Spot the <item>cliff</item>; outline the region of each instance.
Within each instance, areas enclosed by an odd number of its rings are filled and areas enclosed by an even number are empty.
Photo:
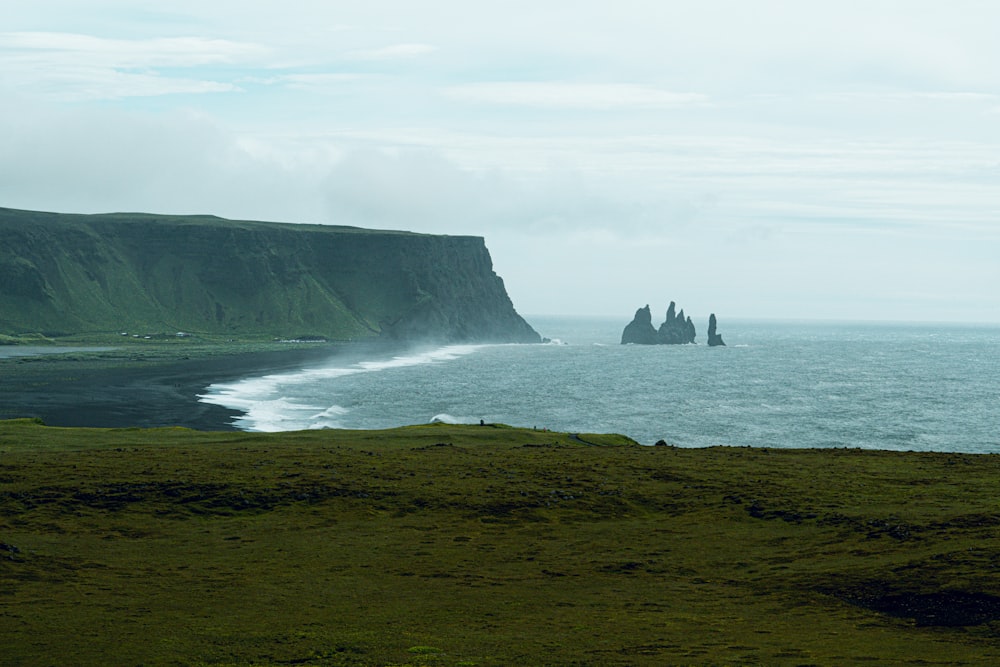
[[[211,216],[164,216],[145,214],[72,215],[0,209],[0,334],[40,332],[50,335],[95,332],[178,332],[286,337],[319,336],[338,340],[379,337],[410,340],[501,342],[539,342],[539,335],[516,313],[481,237],[430,235],[343,227],[225,220]]]

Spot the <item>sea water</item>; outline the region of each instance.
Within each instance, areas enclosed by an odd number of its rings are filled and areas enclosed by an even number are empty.
[[[536,317],[525,318],[552,343],[537,345],[459,345],[410,349],[349,364],[336,358],[297,371],[252,377],[208,387],[201,399],[241,412],[234,425],[244,430],[269,431],[327,428],[374,429],[429,422],[494,423],[578,433],[623,433],[646,445],[662,440],[676,446],[833,447],[927,451],[1000,452],[1000,328],[996,326],[798,322],[721,321],[719,326],[727,347],[619,345],[623,319]]]

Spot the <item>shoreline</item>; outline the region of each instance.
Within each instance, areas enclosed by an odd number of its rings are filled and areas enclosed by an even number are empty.
[[[246,351],[235,347],[182,351],[157,349],[147,356],[138,356],[131,350],[108,353],[73,355],[51,355],[0,359],[0,419],[39,418],[47,425],[60,427],[143,428],[178,426],[203,431],[238,431],[232,422],[240,415],[239,411],[200,401],[198,397],[210,384],[235,380],[243,377],[291,370],[329,359],[362,358],[373,352],[387,352],[396,348],[385,343],[361,342],[357,343],[328,343],[314,346]]]

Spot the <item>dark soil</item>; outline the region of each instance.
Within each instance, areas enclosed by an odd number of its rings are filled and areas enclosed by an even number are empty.
[[[870,594],[852,594],[845,596],[846,600],[858,606],[895,617],[912,619],[918,627],[951,627],[974,626],[993,621],[1000,620],[1000,597],[984,593],[964,591],[945,591],[925,593],[902,591]]]

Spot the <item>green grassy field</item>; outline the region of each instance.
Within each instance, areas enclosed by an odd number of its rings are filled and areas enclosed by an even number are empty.
[[[999,458],[995,456],[823,450],[641,447],[620,436],[562,434],[498,426],[420,426],[378,432],[320,431],[277,434],[217,433],[177,429],[60,429],[20,419],[0,423],[0,665],[355,665],[950,664],[1000,664]]]

